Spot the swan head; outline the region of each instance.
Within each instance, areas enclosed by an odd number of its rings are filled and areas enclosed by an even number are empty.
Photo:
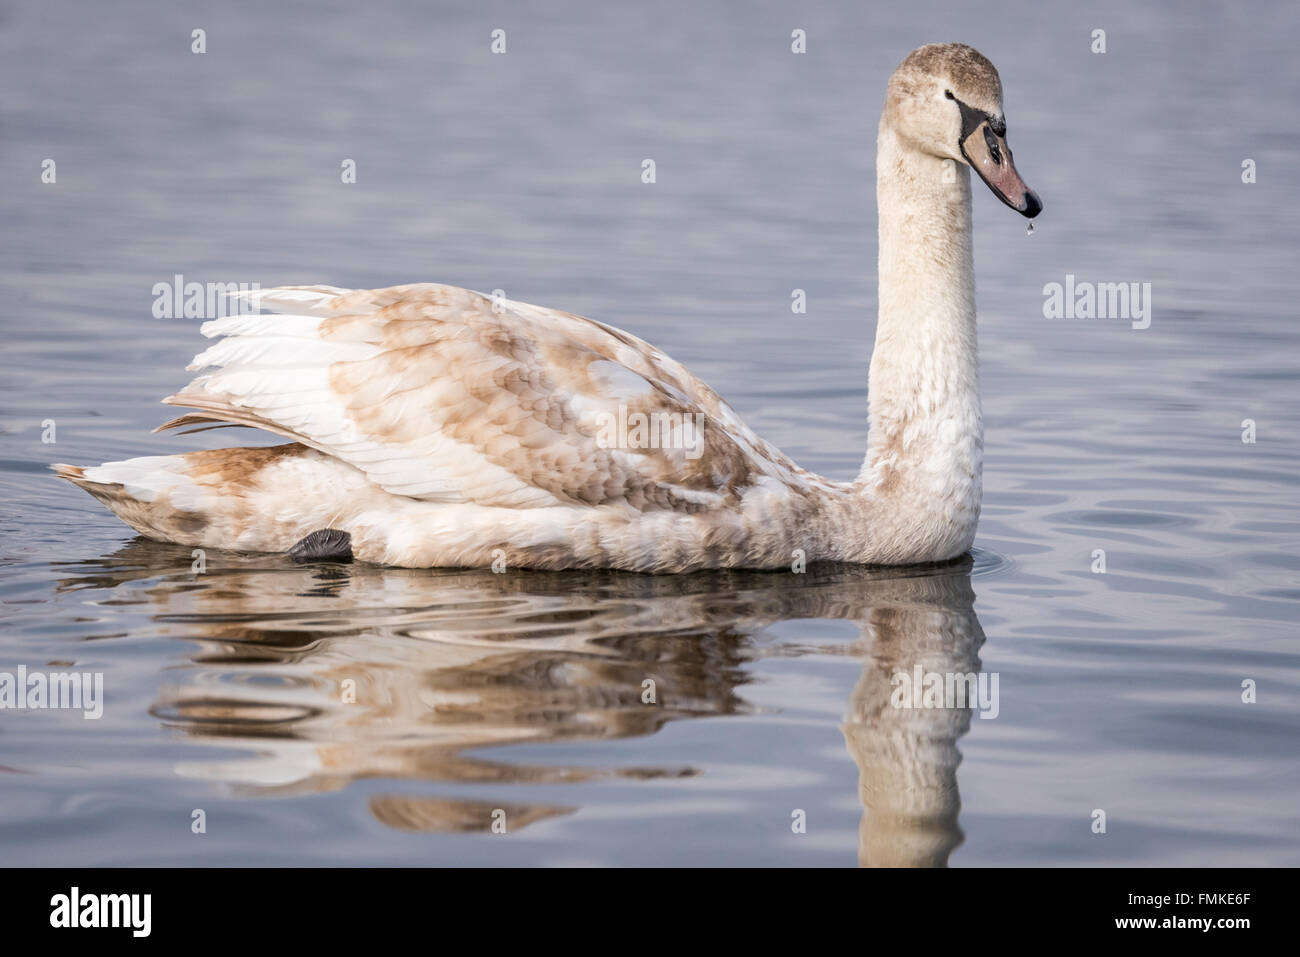
[[[903,143],[928,154],[971,166],[1001,201],[1030,219],[1039,215],[1043,204],[1016,171],[1007,142],[1000,76],[991,62],[972,47],[957,42],[925,45],[910,53],[890,79],[882,121]]]

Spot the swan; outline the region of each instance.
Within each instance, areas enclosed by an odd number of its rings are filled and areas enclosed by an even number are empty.
[[[973,168],[1004,203],[1031,219],[1043,206],[1017,173],[1007,144],[1000,77],[988,59],[966,44],[929,44],[911,52],[890,78],[878,132],[879,316],[870,373],[868,448],[855,480],[837,481],[808,472],[750,430],[716,392],[655,347],[619,329],[569,313],[434,283],[369,290],[294,285],[242,294],[256,312],[208,321],[200,331],[218,340],[189,366],[204,373],[163,402],[193,410],[159,427],[243,425],[289,438],[290,444],[137,458],[90,467],[51,466],[147,538],[206,548],[288,553],[298,560],[350,559],[405,567],[609,568],[660,574],[711,568],[777,569],[815,560],[892,565],[951,560],[971,548],[980,509],[983,441],[978,387],[969,169]]]

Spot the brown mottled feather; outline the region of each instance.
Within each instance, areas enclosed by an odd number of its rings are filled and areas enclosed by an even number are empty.
[[[373,355],[321,364],[326,391],[303,400],[332,406],[343,420],[333,431],[312,427],[267,390],[228,388],[221,372],[201,377],[165,403],[198,409],[161,427],[170,428],[217,420],[265,429],[355,464],[388,490],[420,497],[495,505],[543,504],[618,505],[642,511],[668,509],[689,512],[731,503],[763,473],[792,478],[802,471],[752,433],[710,388],[639,339],[591,320],[527,304],[500,301],[457,287],[422,284],[339,295],[327,309],[373,308],[373,312],[333,315],[320,321],[315,338],[328,343],[363,344]],[[681,449],[616,449],[601,447],[590,415],[594,408],[616,416],[618,408],[593,368],[601,362],[615,363],[644,380],[644,388],[624,403],[629,414],[702,415],[702,455],[686,456]],[[405,459],[446,484],[428,493],[404,492],[403,484],[375,473]],[[719,497],[706,506],[690,493],[712,493]],[[231,371],[259,369],[257,363],[229,363]],[[450,442],[452,453],[439,457],[438,442]],[[296,358],[286,347],[284,365]]]

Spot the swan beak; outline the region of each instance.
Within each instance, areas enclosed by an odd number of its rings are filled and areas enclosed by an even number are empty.
[[[1031,220],[1044,209],[1036,193],[1027,187],[1015,168],[1011,152],[1006,141],[1004,124],[1001,133],[995,132],[989,120],[985,120],[978,125],[973,132],[961,142],[962,153],[990,189],[1007,205]]]

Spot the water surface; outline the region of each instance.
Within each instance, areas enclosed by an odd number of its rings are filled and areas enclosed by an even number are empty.
[[[959,3],[865,10],[849,4],[600,5],[236,4],[194,9],[133,1],[8,5],[0,11],[0,323],[0,615],[0,667],[103,672],[107,699],[100,721],[61,711],[0,712],[0,854],[12,864],[1288,864],[1300,861],[1296,750],[1300,615],[1295,281],[1300,23],[1294,5],[1229,6],[1010,3],[995,17]],[[874,135],[885,79],[909,49],[933,39],[964,39],[999,65],[1016,164],[1047,205],[1035,234],[976,183],[976,252],[986,439],[985,506],[974,558],[937,568],[657,577],[295,566],[278,557],[210,553],[200,575],[188,549],[141,541],[91,499],[45,472],[53,460],[82,464],[248,441],[246,432],[151,436],[201,341],[194,320],[152,318],[153,284],[172,280],[377,286],[424,279],[450,282],[601,318],[656,343],[723,393],[754,428],[809,467],[841,479],[855,474],[865,447],[866,372],[875,318]],[[1152,282],[1153,322],[1044,319],[1043,286],[1070,275],[1093,282]],[[999,713],[890,707],[890,677],[915,668],[999,675]],[[808,31],[808,54],[790,54],[791,29]],[[206,29],[208,53],[190,53],[192,29]],[[790,314],[794,288],[807,291],[808,314]],[[496,27],[507,30],[508,53],[488,52]],[[642,159],[656,159],[657,183],[641,183]],[[40,183],[43,159],[57,161],[57,183]],[[357,161],[357,183],[339,182],[345,158]],[[1107,53],[1090,52],[1095,28],[1107,30]]]

